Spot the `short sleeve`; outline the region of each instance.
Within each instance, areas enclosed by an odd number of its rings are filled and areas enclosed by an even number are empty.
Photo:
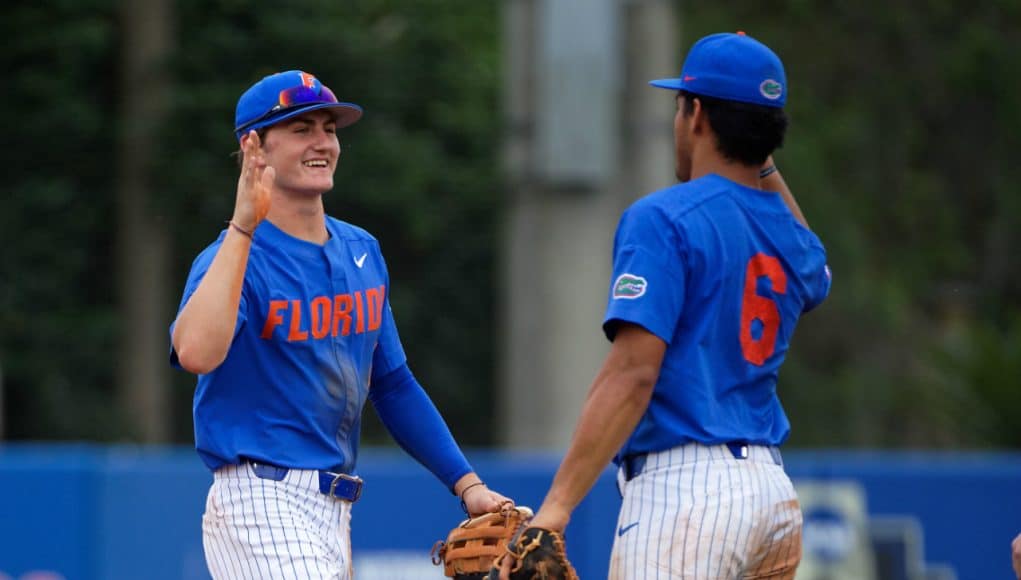
[[[184,292],[178,308],[178,316],[198,287],[208,270],[220,246],[219,242],[215,243],[200,253],[193,263],[186,282]],[[243,285],[234,333],[235,339],[247,320],[248,290],[247,275],[246,281]],[[175,368],[181,368],[176,352],[173,347],[172,338],[176,321],[176,316],[169,328],[169,334],[171,338],[171,343],[169,357],[170,364]]]
[[[815,277],[814,283],[811,286],[811,299],[806,304],[805,311],[807,312],[813,309],[819,305],[828,297],[832,283],[832,274],[828,264],[824,264]]]
[[[383,315],[380,332],[376,347],[373,353],[372,372],[373,377],[381,377],[404,365],[407,359],[401,343],[388,297],[383,308]]]
[[[675,329],[683,308],[685,295],[685,283],[684,244],[676,229],[656,207],[633,206],[622,217],[615,237],[611,283],[608,294],[608,304],[603,326],[607,338],[614,339],[618,322],[636,323],[668,343],[672,341]]]
[[[803,227],[803,242],[808,250],[800,276],[803,281],[807,291],[803,311],[808,312],[820,305],[828,297],[832,282],[832,274],[828,264],[827,252],[821,240],[812,232]]]

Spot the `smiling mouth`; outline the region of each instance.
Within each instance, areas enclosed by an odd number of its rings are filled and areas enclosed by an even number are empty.
[[[305,161],[303,163],[304,167],[315,168],[327,168],[329,164],[327,160],[321,159]]]

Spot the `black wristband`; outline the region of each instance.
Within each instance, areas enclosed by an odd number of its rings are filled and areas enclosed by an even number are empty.
[[[759,178],[761,179],[766,177],[776,172],[778,167],[774,164],[766,168],[759,170]]]

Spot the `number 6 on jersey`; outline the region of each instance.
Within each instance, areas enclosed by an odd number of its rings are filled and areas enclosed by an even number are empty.
[[[760,295],[756,292],[759,277],[765,276],[769,279],[773,291],[778,294],[785,294],[787,277],[778,259],[760,252],[754,255],[747,265],[742,304],[740,339],[742,354],[747,361],[759,367],[774,353],[777,334],[781,320],[779,308],[774,300]],[[754,338],[752,332],[752,324],[754,320],[759,320],[762,326],[759,338]]]

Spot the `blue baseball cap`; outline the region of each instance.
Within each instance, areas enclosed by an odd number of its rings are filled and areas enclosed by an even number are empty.
[[[235,133],[238,140],[249,131],[273,125],[287,119],[313,110],[331,108],[336,120],[337,129],[353,124],[361,118],[363,110],[359,106],[351,103],[339,102],[334,93],[311,74],[298,70],[291,70],[266,76],[251,87],[241,96],[237,104],[235,118]]]
[[[786,101],[787,91],[785,72],[779,57],[765,45],[742,32],[712,34],[697,41],[688,52],[679,77],[649,81],[652,86],[683,91],[721,99],[779,108],[783,107]]]

